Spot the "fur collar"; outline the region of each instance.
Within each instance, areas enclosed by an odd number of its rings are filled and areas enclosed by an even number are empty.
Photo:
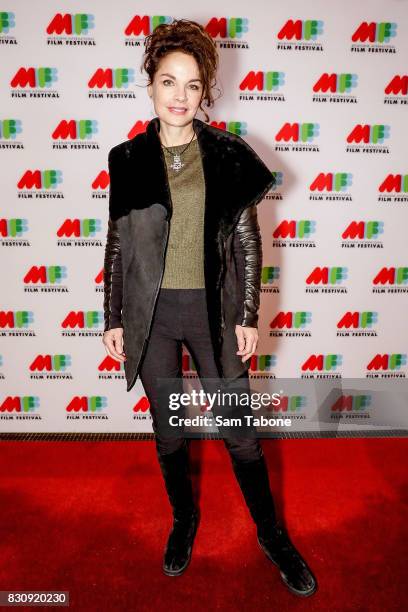
[[[230,233],[244,208],[259,202],[266,193],[275,183],[276,179],[256,153],[240,136],[208,124],[195,117],[193,123],[202,157],[206,191],[205,205],[211,217],[218,220],[218,229],[225,239]],[[158,117],[154,117],[149,123],[145,132],[115,146],[109,153],[109,168],[111,187],[109,210],[111,218],[115,220],[135,209],[145,208],[155,203],[161,203],[167,210],[167,218],[171,217],[171,199],[164,157],[159,136],[160,124]]]

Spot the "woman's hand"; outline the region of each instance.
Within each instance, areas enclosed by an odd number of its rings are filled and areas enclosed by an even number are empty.
[[[123,362],[127,359],[123,350],[123,327],[118,328],[113,328],[104,332],[102,341],[109,356],[116,360]]]
[[[243,363],[252,356],[255,352],[257,347],[258,339],[258,329],[254,327],[250,327],[246,326],[236,325],[235,328],[235,332],[237,337],[238,347],[237,355],[242,355],[242,361]]]

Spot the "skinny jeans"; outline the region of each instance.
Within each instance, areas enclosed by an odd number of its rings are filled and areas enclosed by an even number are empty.
[[[146,350],[139,372],[139,376],[150,404],[150,411],[152,418],[152,424],[155,435],[156,449],[159,455],[163,455],[175,452],[184,442],[186,436],[164,435],[159,416],[163,405],[158,392],[158,379],[179,379],[179,384],[174,391],[182,392],[182,345],[185,345],[194,361],[204,392],[210,391],[208,384],[201,379],[221,379],[214,358],[208,319],[205,288],[183,289],[160,288],[153,317],[151,331]],[[258,438],[234,435],[222,436],[225,446],[235,462],[249,462],[259,459],[263,454]],[[249,386],[248,373],[245,371],[243,383]]]

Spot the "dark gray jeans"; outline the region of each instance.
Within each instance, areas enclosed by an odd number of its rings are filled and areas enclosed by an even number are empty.
[[[205,288],[193,289],[176,289],[160,288],[152,324],[151,333],[140,372],[140,378],[149,401],[153,428],[155,434],[157,453],[168,454],[177,450],[183,443],[184,437],[166,437],[162,434],[158,417],[159,406],[157,378],[182,378],[182,342],[186,346],[195,363],[199,378],[220,378],[214,359],[207,313]],[[260,458],[263,454],[259,441],[256,437],[231,436],[222,438],[228,451],[236,461],[249,462]]]

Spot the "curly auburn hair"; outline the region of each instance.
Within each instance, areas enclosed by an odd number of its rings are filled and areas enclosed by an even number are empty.
[[[149,78],[148,85],[152,84],[161,59],[171,51],[181,51],[194,57],[198,65],[201,78],[203,82],[203,92],[199,107],[204,114],[208,123],[209,117],[201,105],[204,100],[209,108],[214,105],[212,90],[216,82],[216,76],[219,60],[218,52],[214,41],[201,25],[195,21],[184,19],[175,19],[171,24],[163,23],[158,25],[151,34],[146,36],[144,41],[145,51],[142,62],[141,71],[145,70]]]

